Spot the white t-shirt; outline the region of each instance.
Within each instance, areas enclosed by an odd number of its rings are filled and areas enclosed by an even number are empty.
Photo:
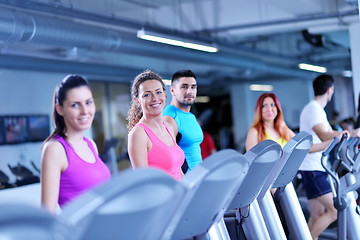
[[[324,110],[318,102],[314,100],[312,100],[304,107],[301,113],[300,118],[300,131],[305,131],[312,135],[313,139],[313,144],[319,143],[323,142],[321,140],[313,130],[312,128],[319,123],[323,123],[327,125],[327,128],[332,129],[328,121],[326,114]],[[299,169],[303,171],[325,171],[321,164],[322,151],[318,151],[320,152],[308,153],[305,158]]]

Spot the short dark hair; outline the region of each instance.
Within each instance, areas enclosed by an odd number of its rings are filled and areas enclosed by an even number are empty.
[[[321,74],[323,75],[320,75],[314,79],[313,84],[314,95],[316,96],[320,96],[326,93],[327,90],[334,85],[334,80],[332,76],[325,74]]]
[[[191,77],[195,78],[196,81],[196,77],[195,73],[194,73],[190,70],[180,70],[176,72],[175,72],[172,77],[172,84],[176,81],[183,77]]]

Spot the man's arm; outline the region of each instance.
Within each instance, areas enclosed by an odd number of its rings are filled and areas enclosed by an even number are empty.
[[[327,140],[317,144],[313,144],[309,150],[309,153],[317,152],[322,151],[324,151],[330,144],[333,140],[334,139],[329,139],[331,140]]]
[[[334,137],[337,137],[339,140],[345,132],[346,133],[347,133],[349,137],[349,133],[347,130],[342,132],[336,131],[329,127],[325,124],[323,123],[319,123],[321,124],[317,124],[312,128],[322,141],[321,143],[315,144],[311,147],[309,151],[310,153],[315,152],[322,151],[326,149],[332,141]]]
[[[340,138],[342,135],[342,133],[334,130],[327,124],[325,123],[321,123],[314,125],[312,129],[323,142],[326,141],[333,139],[335,137],[336,137]]]
[[[354,129],[350,131],[350,136],[355,138],[356,137],[360,137],[360,128],[356,128],[358,129]]]

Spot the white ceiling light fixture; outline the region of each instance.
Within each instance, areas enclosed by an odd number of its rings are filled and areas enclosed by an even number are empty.
[[[196,99],[196,103],[208,103],[210,101],[210,97],[208,96],[197,96]]]
[[[304,70],[317,72],[321,73],[325,73],[327,72],[327,68],[325,67],[313,65],[304,63],[301,63],[297,66],[301,69]]]
[[[273,85],[256,84],[255,84],[251,84],[249,87],[250,90],[253,91],[262,91],[269,92],[273,91],[273,87],[274,89]]]
[[[343,71],[342,72],[342,76],[344,77],[348,77],[349,78],[353,76],[353,74],[351,70],[345,70]]]
[[[169,79],[163,79],[163,83],[167,86],[171,86],[171,80]]]
[[[212,45],[203,43],[197,43],[193,41],[189,41],[172,36],[167,36],[163,34],[153,33],[154,32],[145,31],[145,29],[142,29],[137,32],[137,37],[146,40],[162,43],[171,45],[176,46],[202,51],[213,53],[217,52],[218,48]]]

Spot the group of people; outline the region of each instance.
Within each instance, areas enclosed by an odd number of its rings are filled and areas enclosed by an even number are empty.
[[[179,181],[184,174],[198,165],[202,162],[200,144],[203,140],[203,132],[195,116],[190,111],[197,94],[197,86],[196,75],[190,70],[182,70],[173,74],[171,83],[170,92],[172,96],[171,103],[166,106],[166,90],[161,76],[147,69],[134,78],[131,90],[132,100],[128,116],[128,150],[131,163],[133,168],[142,167],[151,167],[161,169]],[[53,114],[55,128],[53,132],[45,141],[42,147],[42,174],[41,178],[42,190],[42,205],[52,213],[56,213],[58,204],[61,208],[80,194],[110,179],[111,175],[109,170],[99,157],[96,145],[93,141],[84,136],[84,131],[90,128],[95,114],[95,105],[89,83],[81,76],[69,75],[55,88]],[[332,129],[327,119],[324,108],[331,99],[334,91],[334,79],[329,75],[324,74],[319,76],[313,81],[314,99],[305,106],[301,113],[300,120],[300,131],[306,131],[313,136],[313,145],[299,169],[308,199],[310,210],[309,228],[314,239],[336,219],[336,210],[333,205],[332,195],[326,172],[320,163],[321,153],[329,144],[335,136],[339,138],[345,133],[355,137],[360,137],[360,129],[339,132]],[[264,93],[257,100],[253,123],[248,132],[246,139],[246,152],[264,139],[271,139],[284,146],[295,134],[285,123],[280,101],[274,93]]]
[[[321,164],[321,154],[327,147],[335,137],[341,138],[342,135],[346,133],[353,137],[360,137],[360,129],[355,129],[351,131],[344,131],[340,132],[332,129],[326,117],[325,106],[331,101],[334,91],[334,80],[332,76],[326,74],[322,74],[313,80],[314,99],[307,104],[303,109],[300,116],[300,131],[305,131],[311,134],[313,138],[313,144],[300,167],[299,172],[302,176],[301,180],[304,186],[308,200],[308,204],[310,209],[310,216],[308,224],[313,239],[317,239],[320,234],[337,218],[337,212],[333,204],[333,197],[330,184],[327,179],[327,174]],[[276,95],[272,93],[264,93],[258,99],[256,104],[253,124],[248,131],[246,139],[246,152],[258,143],[266,139],[271,139],[283,146],[296,134],[292,130],[288,128],[284,120],[283,114],[280,102]]]
[[[172,78],[172,84],[170,89],[172,97],[171,104],[166,107],[166,93],[162,77],[148,69],[135,77],[131,90],[132,100],[128,116],[128,150],[131,163],[133,168],[142,167],[151,167],[161,169],[179,181],[184,174],[202,162],[200,144],[203,140],[202,130],[194,114],[190,112],[191,107],[195,100],[197,93],[196,75],[190,70],[181,70],[175,73]],[[69,75],[62,80],[55,89],[53,106],[53,116],[55,127],[54,131],[44,142],[42,149],[42,166],[41,183],[42,187],[41,200],[43,206],[54,214],[61,208],[80,194],[110,179],[110,172],[106,165],[100,159],[96,145],[92,140],[85,137],[84,132],[91,127],[96,110],[94,101],[89,83],[79,75]]]

